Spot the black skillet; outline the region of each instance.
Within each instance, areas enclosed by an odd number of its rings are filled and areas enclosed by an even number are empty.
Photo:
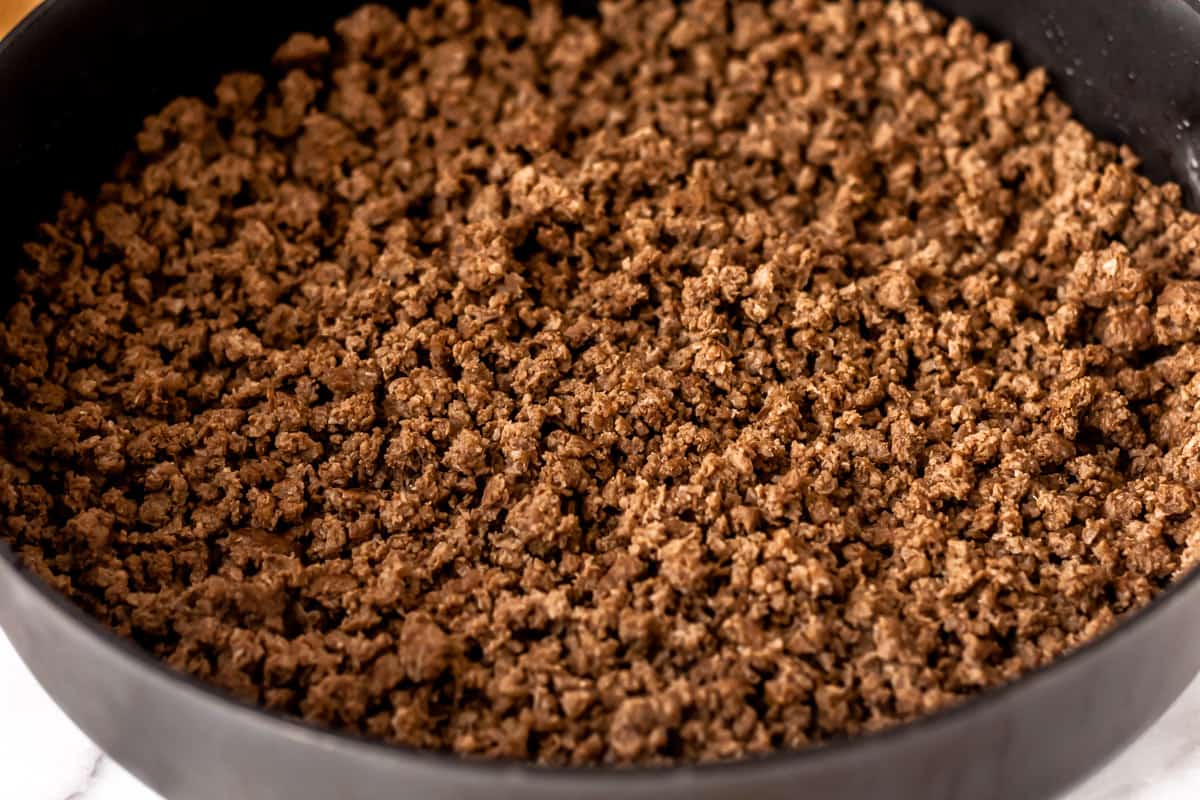
[[[1035,674],[951,710],[884,733],[751,762],[665,769],[540,769],[516,763],[481,763],[380,745],[333,734],[245,706],[173,672],[104,630],[14,564],[11,552],[0,544],[0,623],[39,681],[83,730],[120,763],[171,800],[393,800],[435,798],[474,800],[753,798],[1033,800],[1055,796],[1105,761],[1153,722],[1200,670],[1200,574],[1193,574],[1116,630]],[[115,163],[143,116],[178,94],[207,92],[224,70],[260,66],[288,31],[324,30],[358,0],[179,0],[48,0],[0,45],[0,265],[10,273],[20,263],[16,249],[67,188],[88,189]],[[1045,65],[1080,117],[1101,135],[1130,145],[1144,157],[1147,175],[1182,183],[1194,208],[1200,200],[1200,8],[1198,0],[940,0],[932,5],[970,19],[989,32],[1012,41],[1025,65]]]

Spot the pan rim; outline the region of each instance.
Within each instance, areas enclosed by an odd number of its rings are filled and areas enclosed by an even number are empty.
[[[540,765],[527,760],[473,757],[391,743],[321,726],[275,710],[241,700],[217,686],[171,667],[132,641],[122,637],[85,612],[64,594],[26,569],[9,543],[0,539],[0,583],[9,575],[22,583],[96,645],[107,649],[130,665],[174,689],[219,706],[221,711],[261,724],[269,724],[280,733],[333,750],[349,748],[368,758],[400,759],[428,768],[462,771],[486,778],[517,772],[522,778],[555,783],[584,780],[600,783],[626,783],[632,780],[720,777],[798,767],[859,754],[871,749],[887,749],[894,743],[969,721],[1039,684],[1047,683],[1070,669],[1105,657],[1106,652],[1165,612],[1168,606],[1187,601],[1190,593],[1200,593],[1200,565],[1194,565],[1145,606],[1116,621],[1109,628],[1044,665],[1010,682],[992,687],[939,710],[881,730],[839,738],[793,750],[779,750],[763,755],[711,762],[687,762],[675,765],[600,765],[578,766]]]

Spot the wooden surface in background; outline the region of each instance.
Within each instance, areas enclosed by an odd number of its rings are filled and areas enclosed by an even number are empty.
[[[38,0],[0,0],[0,36],[5,34],[31,9],[37,4]]]

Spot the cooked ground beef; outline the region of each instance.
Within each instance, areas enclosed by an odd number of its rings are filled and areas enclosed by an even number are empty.
[[[1096,141],[1048,89],[1044,72],[1016,70],[1008,47],[910,2],[604,0],[595,18],[563,16],[557,4],[439,1],[403,16],[368,5],[323,37],[299,33],[279,49],[270,75],[229,74],[209,100],[180,98],[149,119],[114,178],[89,199],[69,196],[35,241],[0,333],[0,529],[29,568],[169,664],[247,699],[321,724],[411,746],[559,764],[724,760],[879,729],[931,712],[1038,668],[1145,603],[1200,556],[1200,227],[1175,188],[1138,177],[1133,153]]]

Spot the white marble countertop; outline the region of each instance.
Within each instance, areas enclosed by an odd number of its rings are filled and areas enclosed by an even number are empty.
[[[0,633],[0,769],[0,798],[19,800],[159,800],[158,795],[150,791],[93,745],[50,700],[26,669],[5,637]],[[1062,800],[1194,800],[1200,797],[1200,677],[1155,726],[1115,760]]]

